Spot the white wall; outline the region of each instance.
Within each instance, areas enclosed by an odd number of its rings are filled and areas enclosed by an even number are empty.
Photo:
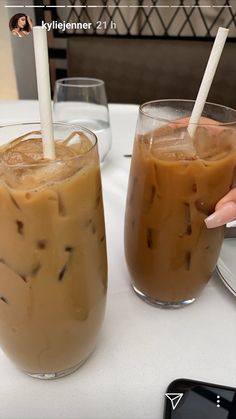
[[[37,92],[36,79],[34,59],[33,42],[33,37],[31,33],[28,37],[20,38],[10,35],[10,41],[11,43],[17,83],[19,96],[20,99],[37,99]],[[8,16],[8,22],[12,16],[17,13],[24,13],[30,16],[35,24],[34,9],[28,8],[7,8]],[[16,0],[5,0],[8,5],[13,5],[17,4]],[[24,0],[23,3],[25,5],[29,5],[33,4],[33,1],[29,0]]]
[[[8,22],[9,22],[7,10],[4,6],[5,0],[1,0],[0,13],[0,65],[0,99],[16,99],[18,95],[17,90],[16,80],[11,46],[11,42],[10,40],[11,34],[8,28]]]

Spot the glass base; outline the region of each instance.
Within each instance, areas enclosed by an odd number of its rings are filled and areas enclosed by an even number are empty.
[[[174,309],[181,308],[187,306],[191,304],[195,301],[195,298],[188,300],[178,302],[164,301],[160,301],[146,295],[142,292],[139,290],[132,284],[132,287],[136,295],[144,301],[149,304],[156,307],[168,309]]]
[[[31,377],[43,380],[49,380],[61,378],[73,373],[74,372],[84,364],[87,359],[86,357],[86,359],[82,361],[78,364],[73,367],[67,369],[62,371],[45,373],[30,373],[26,371],[24,371],[25,373]]]

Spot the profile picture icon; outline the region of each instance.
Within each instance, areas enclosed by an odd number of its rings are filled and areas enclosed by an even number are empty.
[[[27,36],[31,33],[32,29],[32,21],[30,17],[22,13],[18,13],[11,17],[10,21],[9,22],[9,27],[12,34],[13,35],[21,38]]]

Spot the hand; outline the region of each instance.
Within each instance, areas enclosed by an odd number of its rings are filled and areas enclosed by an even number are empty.
[[[27,17],[27,21],[31,30],[32,30],[32,26],[33,27],[31,18],[28,16]]]
[[[217,204],[215,208],[215,212],[209,216],[204,220],[206,224],[207,228],[213,228],[224,225],[232,221],[236,220],[236,188],[234,188],[223,197]],[[217,127],[216,125],[220,125],[220,123],[209,118],[201,117],[199,123],[208,125],[215,124],[211,129],[215,131],[223,130],[221,126]],[[173,122],[171,125],[173,128],[177,128],[180,124],[187,125],[189,121],[189,117],[185,117],[187,118],[182,118]]]
[[[223,197],[217,204],[215,208],[215,212],[209,216],[205,219],[205,222],[208,228],[213,228],[227,224],[229,222],[236,220],[236,188],[234,188]]]

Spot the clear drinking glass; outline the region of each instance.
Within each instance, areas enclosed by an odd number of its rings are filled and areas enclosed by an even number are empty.
[[[203,220],[213,212],[216,204],[232,187],[236,162],[236,111],[223,106],[207,103],[193,139],[189,137],[187,130],[188,120],[195,102],[180,100],[161,100],[145,103],[140,107],[130,173],[126,207],[125,228],[125,248],[126,258],[134,290],[142,299],[154,305],[166,307],[180,307],[193,302],[199,293],[209,280],[215,268],[224,234],[224,227],[208,229]]]
[[[56,160],[44,160],[42,154],[40,125],[36,123],[0,126],[0,141],[2,145],[0,149],[0,293],[0,345],[10,359],[22,370],[33,377],[45,379],[62,377],[76,370],[87,358],[93,350],[104,316],[107,281],[107,263],[102,194],[98,153],[95,134],[84,128],[65,124],[54,124],[54,136],[56,140]]]
[[[63,122],[78,123],[95,133],[98,139],[98,146],[100,161],[103,162],[111,147],[112,142],[112,138],[110,126],[109,114],[107,100],[104,82],[102,80],[90,78],[65,78],[56,81],[54,95],[54,114],[56,122]]]

